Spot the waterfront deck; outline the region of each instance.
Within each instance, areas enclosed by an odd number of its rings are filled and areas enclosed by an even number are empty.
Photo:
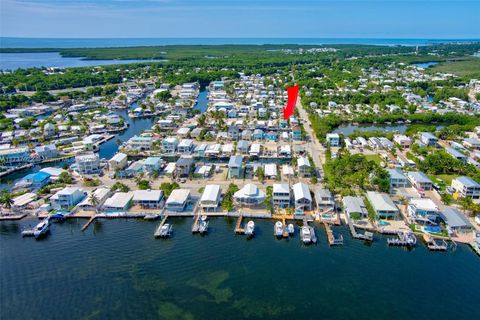
[[[324,221],[323,224],[325,228],[327,234],[327,238],[329,243],[329,245],[343,245],[343,236],[341,235],[338,236],[340,237],[335,237],[335,235],[333,232],[331,225]]]
[[[154,234],[155,237],[160,237],[165,236],[163,232],[162,233],[162,228],[165,224],[169,216],[168,212],[167,214],[165,214],[159,225],[156,229],[155,233]]]
[[[238,218],[236,223],[235,230],[234,230],[236,234],[245,234],[245,228],[242,227],[242,224],[243,216],[241,213]]]

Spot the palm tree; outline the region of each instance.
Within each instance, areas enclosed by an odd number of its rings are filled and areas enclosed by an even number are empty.
[[[11,208],[13,204],[13,198],[11,193],[9,192],[2,192],[2,194],[0,197],[0,204],[2,204],[3,208],[10,209],[12,209]]]
[[[472,198],[468,197],[465,197],[460,199],[460,203],[459,203],[463,211],[465,211],[466,214],[468,212],[466,211],[471,211],[472,214],[474,205]]]
[[[97,196],[93,192],[89,195],[89,199],[88,197],[90,203],[95,209],[95,213],[98,213],[98,206],[100,202]]]

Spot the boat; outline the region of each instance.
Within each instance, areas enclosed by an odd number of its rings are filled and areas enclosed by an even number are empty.
[[[166,238],[170,236],[173,228],[173,226],[167,223],[162,226],[159,233],[159,236],[162,237]]]
[[[287,230],[290,235],[293,235],[295,231],[294,226],[293,224],[289,224],[287,227]]]
[[[304,244],[308,244],[312,242],[311,231],[310,227],[306,226],[302,226],[300,232],[301,235],[301,239]]]
[[[203,234],[207,232],[208,231],[208,227],[209,221],[208,223],[207,217],[208,216],[204,215],[200,218],[199,223],[199,229],[198,229],[201,234]]]
[[[155,220],[159,218],[160,216],[160,214],[148,214],[144,216],[144,220]]]
[[[62,221],[66,219],[65,215],[61,213],[55,213],[50,216],[50,219],[53,219],[55,221]]]
[[[253,236],[254,234],[254,230],[255,226],[254,221],[250,220],[247,224],[246,226],[245,233],[248,236]]]
[[[50,219],[48,218],[47,218],[43,220],[33,228],[33,234],[35,238],[39,238],[47,234],[49,230],[50,223]]]
[[[283,235],[284,227],[282,222],[278,221],[275,223],[274,230],[274,235],[277,237],[282,237]]]

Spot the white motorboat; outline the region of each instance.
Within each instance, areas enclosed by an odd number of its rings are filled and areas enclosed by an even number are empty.
[[[43,236],[48,233],[50,224],[50,220],[47,218],[43,220],[40,223],[35,226],[33,230],[33,235],[36,237],[34,238],[39,238]]]
[[[274,235],[277,237],[282,237],[283,235],[284,227],[282,222],[278,221],[275,223],[274,230]]]
[[[201,234],[203,234],[207,232],[208,230],[208,226],[209,222],[206,215],[204,215],[200,218],[199,223],[199,229],[198,229]]]
[[[173,226],[167,223],[162,226],[160,230],[160,237],[169,237],[171,234]]]
[[[254,230],[255,226],[254,221],[250,220],[247,224],[246,226],[245,233],[248,236],[253,236],[254,232]]]
[[[302,226],[301,229],[300,234],[301,232],[301,239],[304,244],[308,244],[311,243],[312,240],[311,235],[311,231],[309,227],[307,226]]]
[[[293,224],[289,224],[287,227],[287,230],[290,235],[293,235],[295,231],[294,226]]]

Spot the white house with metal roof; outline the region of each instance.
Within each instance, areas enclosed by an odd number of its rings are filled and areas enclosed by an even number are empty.
[[[221,197],[221,189],[219,185],[215,185],[211,184],[213,185],[206,185],[200,199],[200,207],[205,211],[213,211],[217,209],[220,205]]]
[[[134,191],[133,200],[133,204],[141,206],[139,207],[151,209],[161,208],[163,203],[163,191],[161,190],[138,190]]]
[[[291,202],[291,198],[290,189],[288,184],[282,184],[274,183],[273,185],[272,200],[273,206],[279,207],[281,208],[285,208],[289,207]]]
[[[461,176],[452,180],[452,184],[451,185],[454,190],[460,195],[458,196],[465,198],[465,197],[469,197],[473,199],[480,199],[480,184],[474,180],[469,177],[465,176]]]
[[[236,204],[243,206],[253,206],[258,205],[263,203],[265,199],[265,193],[261,190],[255,185],[251,183],[249,183],[239,190],[234,193],[233,197]]]
[[[441,219],[444,221],[447,226],[449,233],[453,233],[462,234],[472,232],[474,229],[473,225],[470,222],[465,216],[465,215],[455,208],[451,207],[447,207],[439,214]]]
[[[186,208],[190,200],[190,190],[186,189],[176,189],[171,192],[171,193],[167,200],[166,199],[165,207],[167,211],[180,212],[184,211]]]
[[[419,190],[423,191],[427,191],[432,189],[433,187],[433,183],[423,172],[415,171],[411,171],[407,173],[407,176],[412,186]]]
[[[367,218],[368,216],[368,211],[366,207],[362,198],[355,196],[344,196],[342,202],[343,200],[343,207],[346,214],[350,217],[354,214],[359,213],[361,218]]]
[[[309,188],[307,184],[303,183],[299,183],[295,184],[292,186],[294,198],[295,210],[298,211],[307,211],[312,210],[313,206],[313,203]]]

